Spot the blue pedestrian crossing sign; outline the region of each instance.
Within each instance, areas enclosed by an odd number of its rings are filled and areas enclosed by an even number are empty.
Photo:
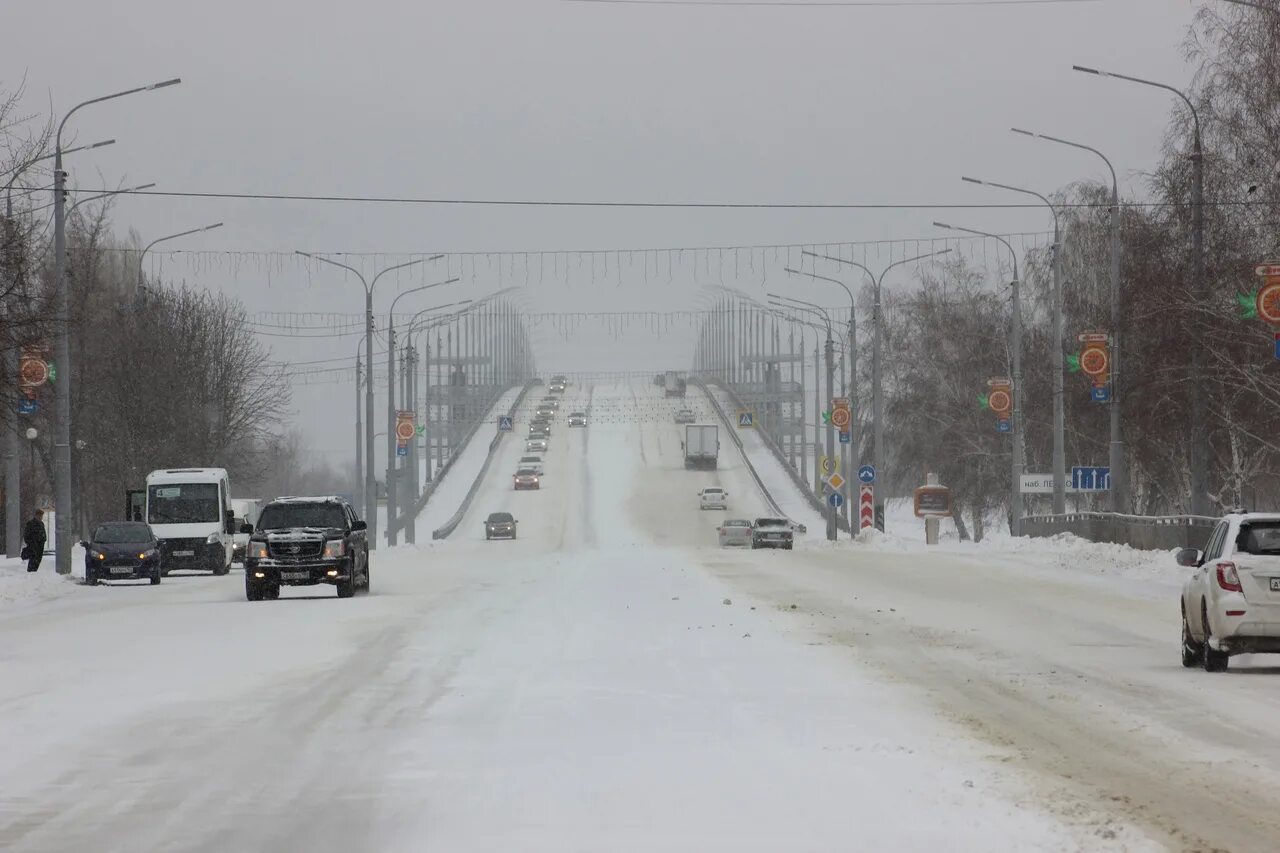
[[[754,427],[754,413],[750,411],[738,411],[738,428],[750,428]]]
[[[498,417],[498,431],[513,431],[513,418],[509,415],[502,415]]]
[[[830,506],[835,509],[839,509],[844,503],[844,496],[839,492],[833,492],[827,496],[827,501]]]
[[[870,465],[863,465],[858,469],[857,476],[860,482],[866,484],[874,483],[876,478],[876,472],[874,466]]]

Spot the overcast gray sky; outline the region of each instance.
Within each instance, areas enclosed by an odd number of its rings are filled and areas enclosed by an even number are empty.
[[[114,136],[116,146],[68,162],[80,185],[157,182],[157,189],[416,197],[723,202],[949,203],[1018,201],[959,181],[961,173],[1051,191],[1074,180],[1104,177],[1102,163],[1085,154],[1012,135],[1011,124],[1078,139],[1109,153],[1128,192],[1142,193],[1142,173],[1153,166],[1173,102],[1157,91],[1071,72],[1073,62],[1184,85],[1191,79],[1180,46],[1198,3],[1181,0],[1106,0],[1058,5],[945,8],[750,8],[602,5],[540,0],[438,0],[411,2],[97,0],[27,3],[6,2],[3,85],[11,89],[25,73],[29,109],[62,111],[87,98],[179,75],[183,85],[84,109],[70,127],[81,142]],[[227,226],[180,244],[182,249],[259,252],[480,252],[845,242],[934,236],[935,211],[659,210],[405,206],[152,197],[121,199],[114,219],[147,239],[218,220]],[[164,272],[237,295],[254,311],[360,311],[359,284],[286,261],[198,262],[158,256]],[[525,304],[553,310],[679,309],[693,303],[689,276],[659,274],[655,257],[630,260],[620,280],[577,268],[569,281],[533,277]],[[342,455],[350,447],[349,384],[298,388],[296,414],[316,448]],[[999,231],[1044,231],[1049,217],[1037,210],[948,211],[943,219]],[[355,338],[269,342],[280,358],[324,358],[353,352]],[[648,338],[615,348],[592,336],[591,364],[647,367]],[[540,355],[549,368],[567,368],[583,355],[543,328]],[[395,290],[422,279],[405,276],[379,295],[384,311]],[[651,357],[656,366],[689,358],[670,349]],[[473,295],[453,286],[440,301]],[[337,396],[341,418],[326,412]]]

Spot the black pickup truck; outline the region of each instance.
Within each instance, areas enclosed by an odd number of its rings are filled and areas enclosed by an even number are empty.
[[[246,598],[252,602],[279,598],[280,586],[335,585],[339,598],[350,598],[358,591],[368,592],[370,587],[366,522],[358,518],[350,503],[340,496],[279,498],[262,507],[256,529],[247,524],[241,530],[250,535],[245,558]]]

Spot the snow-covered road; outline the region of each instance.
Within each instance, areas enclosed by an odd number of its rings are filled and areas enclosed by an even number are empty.
[[[694,493],[713,483],[731,492],[729,515],[754,516],[765,506],[732,443],[724,440],[719,471],[684,471],[669,402],[652,386],[571,387],[556,424],[541,491],[514,493],[510,481],[523,443],[506,441],[463,523],[450,539],[375,554],[372,595],[339,601],[330,590],[287,590],[279,602],[245,603],[241,578],[169,577],[160,587],[75,587],[0,611],[0,849],[42,851],[469,850],[1008,850],[1275,849],[1277,752],[1265,735],[1280,691],[1269,671],[1213,677],[1180,670],[1171,602],[1111,593],[1096,577],[1020,569],[1024,559],[805,545],[794,552],[726,552],[714,547],[719,512],[698,512]],[[484,542],[482,518],[503,509],[520,519],[519,540]],[[586,430],[565,427],[566,412],[591,407]]]

